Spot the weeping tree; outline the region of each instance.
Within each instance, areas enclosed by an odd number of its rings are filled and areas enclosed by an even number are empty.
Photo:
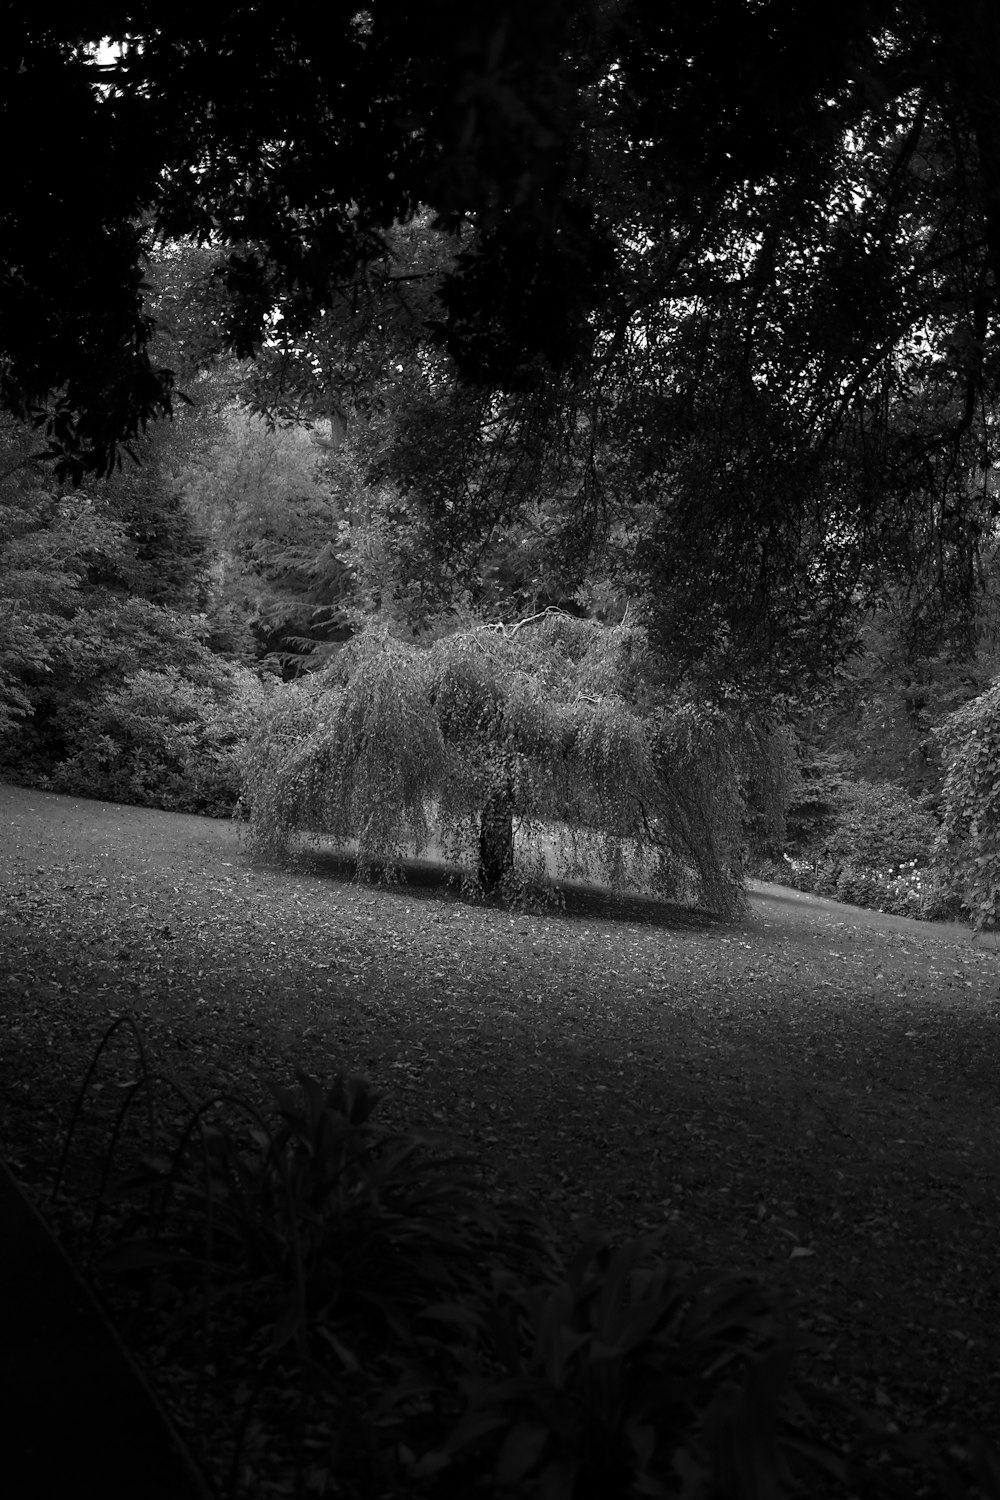
[[[404,857],[435,839],[451,859],[474,870],[482,890],[509,896],[539,873],[541,840],[555,856],[559,875],[693,899],[728,914],[745,904],[741,859],[745,791],[773,740],[748,732],[746,719],[658,686],[656,665],[640,627],[611,627],[551,610],[513,626],[491,625],[462,630],[422,647],[373,629],[350,642],[321,672],[276,692],[246,751],[244,794],[251,852],[259,858],[283,858],[297,839],[356,841],[359,875],[397,877]]]

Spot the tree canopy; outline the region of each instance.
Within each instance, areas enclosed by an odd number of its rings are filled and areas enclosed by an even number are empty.
[[[359,378],[358,310],[377,305],[379,338],[391,297],[418,325],[421,368],[437,374],[383,459],[412,498],[496,526],[544,480],[575,504],[586,542],[600,548],[627,532],[632,581],[649,600],[648,626],[683,669],[778,689],[842,656],[863,601],[887,578],[930,565],[973,588],[977,550],[990,525],[1000,243],[1000,18],[991,0],[946,7],[941,0],[851,0],[821,20],[808,0],[711,0],[700,6],[649,0],[514,0],[479,6],[378,0],[315,12],[300,3],[170,7],[169,14],[141,5],[15,11],[1,98],[8,138],[18,142],[1,210],[0,400],[42,421],[64,463],[105,467],[151,416],[170,408],[181,365],[152,335],[177,303],[142,293],[149,247],[167,238],[202,255],[194,302],[213,308],[215,348],[248,355],[307,339],[333,393]],[[434,263],[404,264],[390,244],[395,228],[425,213],[436,228]],[[463,462],[449,442],[423,443],[423,470],[412,463],[420,437],[465,426]]]

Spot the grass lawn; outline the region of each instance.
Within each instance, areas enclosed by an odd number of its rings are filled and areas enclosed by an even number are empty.
[[[798,1301],[800,1322],[821,1338],[814,1371],[905,1428],[930,1421],[965,1422],[1000,1443],[1000,955],[975,948],[964,931],[883,917],[772,890],[754,897],[752,918],[739,926],[645,900],[618,903],[595,892],[569,891],[565,912],[523,914],[465,902],[420,870],[400,889],[359,888],[335,859],[312,854],[287,870],[251,870],[230,824],[0,787],[0,969],[4,998],[0,1084],[0,1150],[40,1199],[51,1182],[76,1091],[100,1034],[124,1010],[136,1017],[152,1052],[194,1093],[239,1089],[259,1099],[263,1074],[288,1082],[297,1068],[327,1080],[340,1070],[363,1074],[387,1096],[380,1113],[396,1124],[431,1128],[448,1144],[479,1156],[490,1191],[522,1196],[568,1236],[595,1222],[622,1234],[663,1227],[679,1260],[752,1272]],[[86,1183],[135,1058],[123,1036],[102,1063],[70,1163],[70,1183]]]

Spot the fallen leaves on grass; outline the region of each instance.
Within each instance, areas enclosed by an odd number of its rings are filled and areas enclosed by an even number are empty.
[[[248,870],[232,829],[203,820],[3,790],[0,805],[9,830],[0,875],[6,911],[0,942],[6,1001],[0,1139],[14,1169],[42,1194],[51,1181],[72,1102],[99,1035],[124,1010],[136,1017],[152,1053],[193,1094],[232,1089],[263,1099],[262,1075],[362,1073],[385,1092],[388,1123],[424,1127],[481,1158],[491,1191],[523,1195],[567,1234],[597,1222],[622,1235],[667,1227],[679,1259],[759,1273],[795,1299],[824,1337],[818,1372],[871,1403],[880,1391],[900,1425],[929,1418],[964,1419],[997,1437],[998,1396],[998,1062],[997,956],[907,931],[815,920],[764,905],[745,929],[663,907],[571,893],[565,914],[530,914],[471,904],[419,877],[398,890],[354,887],[342,867],[319,857],[282,872]],[[134,1061],[124,1044],[102,1061],[72,1167],[85,1180]]]

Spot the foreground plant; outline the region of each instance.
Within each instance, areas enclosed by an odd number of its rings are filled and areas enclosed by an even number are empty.
[[[124,1203],[96,1265],[101,1276],[125,1283],[159,1311],[162,1336],[188,1371],[185,1419],[197,1448],[226,1464],[216,1481],[226,1500],[294,1493],[360,1500],[457,1500],[480,1494],[490,1500],[798,1500],[942,1496],[963,1500],[1000,1500],[1000,1461],[983,1445],[968,1444],[955,1463],[927,1436],[900,1438],[840,1397],[805,1384],[794,1369],[801,1341],[783,1324],[777,1299],[746,1277],[691,1272],[671,1262],[661,1235],[617,1245],[601,1235],[563,1256],[531,1215],[487,1203],[468,1158],[440,1155],[417,1133],[394,1133],[372,1119],[379,1100],[364,1080],[338,1076],[329,1088],[301,1073],[294,1089],[271,1085],[277,1123],[234,1095],[189,1105],[172,1150],[160,1148],[155,1076],[137,1028],[127,1020],[109,1028],[97,1056],[122,1026],[135,1036],[141,1067],[115,1117],[98,1195]],[[145,1103],[146,1145],[139,1166],[108,1194],[108,1168],[136,1100]],[[82,1088],[74,1128],[98,1059]]]
[[[470,1158],[435,1155],[418,1135],[397,1135],[371,1120],[379,1099],[364,1080],[340,1076],[328,1089],[306,1074],[299,1074],[297,1091],[271,1084],[281,1123],[273,1129],[249,1103],[220,1095],[195,1109],[173,1151],[149,1156],[116,1189],[122,1195],[151,1194],[154,1205],[141,1235],[103,1257],[106,1269],[127,1270],[169,1266],[175,1278],[208,1278],[212,1301],[227,1288],[241,1297],[266,1289],[271,1343],[275,1351],[293,1342],[302,1357],[310,1353],[312,1333],[319,1325],[348,1368],[357,1358],[353,1348],[410,1336],[412,1317],[442,1293],[458,1294],[480,1268],[484,1254],[501,1245],[509,1223],[479,1198]],[[245,1111],[248,1129],[241,1132],[212,1122],[212,1112],[225,1103]]]
[[[427,1455],[423,1468],[472,1465],[490,1474],[494,1493],[536,1494],[542,1500],[583,1500],[610,1495],[663,1496],[720,1493],[753,1494],[753,1473],[768,1473],[776,1484],[789,1470],[776,1433],[789,1357],[769,1298],[751,1282],[733,1277],[688,1276],[663,1261],[663,1240],[651,1236],[616,1247],[602,1236],[585,1243],[555,1278],[529,1283],[503,1273],[494,1275],[490,1303],[480,1310],[451,1306],[429,1314],[466,1322],[483,1358],[463,1380],[467,1408],[440,1453]]]

